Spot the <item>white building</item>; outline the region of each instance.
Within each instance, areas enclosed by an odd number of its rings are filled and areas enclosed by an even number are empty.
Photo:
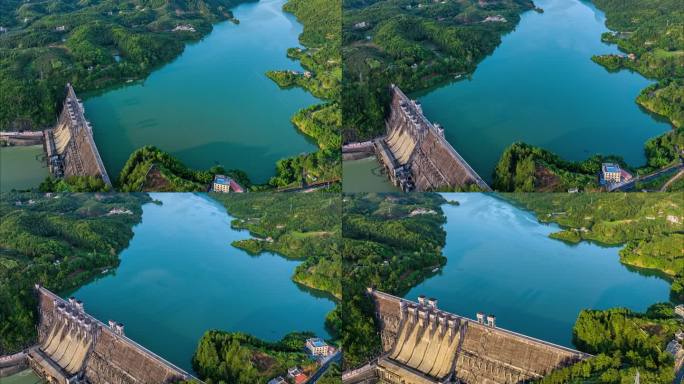
[[[618,183],[621,181],[621,169],[619,165],[614,163],[603,163],[601,169],[602,173],[602,177],[605,182]]]
[[[334,348],[328,345],[326,342],[319,338],[311,338],[306,340],[306,347],[309,352],[314,356],[322,356],[324,357],[334,353]]]

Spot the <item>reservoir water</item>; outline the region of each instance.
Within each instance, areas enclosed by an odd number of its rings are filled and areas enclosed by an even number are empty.
[[[604,14],[586,0],[535,0],[536,5],[544,9],[544,13],[527,11],[515,31],[503,37],[501,44],[490,57],[481,62],[470,80],[459,81],[437,89],[413,95],[419,99],[428,118],[443,125],[447,139],[483,178],[490,180],[497,161],[506,147],[516,141],[523,141],[552,151],[569,160],[582,160],[594,154],[614,154],[622,156],[630,165],[637,166],[645,163],[643,148],[645,141],[670,129],[669,125],[652,117],[635,103],[635,98],[650,82],[639,74],[626,71],[611,74],[590,59],[595,54],[619,53],[617,48],[600,42],[601,34],[607,31]]]
[[[42,145],[36,145],[34,146],[26,146],[0,147],[0,192],[7,192],[14,189],[21,190],[37,188],[42,181],[49,175],[48,169],[46,164],[42,159],[44,155]]]
[[[129,246],[120,254],[121,264],[114,272],[87,285],[70,294],[84,301],[87,312],[104,322],[111,319],[125,324],[126,334],[134,340],[175,364],[187,370],[191,370],[191,358],[199,340],[205,331],[212,329],[247,332],[263,339],[274,341],[292,331],[311,331],[322,337],[329,337],[324,326],[325,315],[335,307],[331,300],[296,285],[290,279],[298,263],[273,254],[253,256],[231,246],[232,241],[249,237],[248,232],[230,229],[231,218],[223,206],[205,195],[164,193],[151,195],[162,204],[151,203],[144,205],[142,223],[134,227],[134,235]]]
[[[669,301],[669,283],[662,279],[630,270],[619,262],[618,247],[603,247],[588,242],[572,245],[547,237],[551,233],[559,230],[558,226],[539,223],[533,214],[515,207],[496,196],[476,193],[443,194],[449,200],[458,200],[461,206],[443,205],[447,220],[445,227],[447,238],[443,253],[447,258],[447,264],[440,272],[412,289],[405,297],[415,301],[419,294],[437,298],[442,309],[471,318],[479,311],[497,315],[497,324],[501,327],[572,348],[572,328],[581,309],[605,309],[613,307],[625,307],[642,312],[653,303]]]
[[[315,145],[297,131],[289,120],[300,109],[316,103],[317,99],[300,88],[282,89],[264,75],[269,70],[302,70],[300,65],[286,57],[287,48],[299,46],[298,37],[303,29],[293,16],[282,11],[285,0],[262,0],[244,4],[233,9],[234,16],[240,20],[240,25],[225,21],[215,25],[213,31],[200,42],[187,46],[183,54],[173,62],[152,73],[143,83],[134,84],[99,95],[84,95],[86,113],[93,126],[95,139],[108,172],[113,178],[117,177],[123,165],[133,151],[145,145],[154,145],[176,156],[188,166],[198,169],[206,169],[217,164],[246,171],[254,182],[264,182],[274,174],[275,162],[281,158],[315,150]]]

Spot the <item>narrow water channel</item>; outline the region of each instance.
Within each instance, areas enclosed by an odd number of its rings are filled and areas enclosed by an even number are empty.
[[[382,166],[377,160],[375,156],[353,160],[345,160],[343,163],[343,189],[345,193],[380,192],[396,192],[401,191],[392,184]]]
[[[560,230],[558,226],[539,223],[533,214],[515,207],[494,195],[475,193],[443,194],[449,200],[459,201],[459,206],[446,205],[442,207],[447,218],[445,226],[447,237],[443,253],[447,258],[447,265],[434,276],[412,289],[405,297],[415,301],[420,294],[437,298],[442,309],[471,318],[479,311],[496,315],[498,326],[572,348],[572,328],[581,309],[604,309],[623,306],[641,312],[656,302],[669,302],[669,283],[661,278],[640,273],[621,264],[618,255],[619,247],[604,247],[587,242],[572,245],[547,237],[550,233]]]
[[[261,0],[244,4],[233,9],[234,16],[241,21],[239,25],[227,21],[215,25],[213,31],[200,42],[189,45],[178,59],[151,74],[143,83],[134,84],[98,95],[84,95],[86,113],[93,126],[95,139],[108,172],[113,178],[118,175],[123,165],[133,151],[145,145],[154,145],[176,156],[188,166],[198,169],[207,169],[217,163],[229,169],[243,169],[254,182],[264,182],[274,174],[275,162],[282,158],[316,150],[315,145],[297,131],[289,120],[300,109],[316,103],[316,99],[304,90],[297,88],[283,90],[265,76],[266,71],[284,69],[302,71],[300,64],[286,57],[287,48],[299,46],[298,37],[303,29],[293,16],[282,11],[285,0]]]
[[[125,324],[125,332],[129,337],[180,367],[191,371],[191,358],[199,340],[205,331],[215,329],[246,332],[263,339],[274,341],[293,331],[311,331],[322,337],[329,337],[324,325],[325,315],[335,307],[330,299],[302,288],[290,280],[298,263],[274,254],[252,256],[231,246],[232,241],[250,237],[246,231],[235,231],[230,228],[231,219],[223,206],[205,195],[197,194],[172,194],[164,193],[151,196],[162,204],[151,203],[144,205],[142,223],[134,227],[134,236],[128,248],[120,254],[121,264],[116,270],[70,294],[84,301],[87,312],[105,322],[111,319]]]
[[[46,162],[43,159],[44,156],[42,144],[35,146],[24,146],[0,147],[0,192],[7,192],[14,189],[21,190],[36,188],[49,174]]]

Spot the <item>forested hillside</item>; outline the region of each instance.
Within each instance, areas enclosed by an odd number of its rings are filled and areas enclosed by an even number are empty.
[[[28,2],[11,0],[0,2],[0,25],[8,30],[0,35],[0,130],[25,129],[39,129],[53,123],[60,109],[66,83],[71,82],[78,92],[90,91],[121,84],[146,77],[156,67],[169,61],[181,53],[186,42],[195,41],[209,33],[214,22],[232,18],[230,8],[245,0],[115,0],[85,1],[71,0]],[[180,25],[190,25],[195,31],[173,30]]]
[[[598,162],[603,161],[619,162],[626,168],[638,174],[645,174],[678,162],[684,147],[684,4],[678,0],[593,0],[597,7],[605,12],[607,27],[613,31],[602,34],[602,41],[617,45],[622,54],[594,55],[593,60],[610,71],[631,70],[658,82],[644,89],[635,101],[649,111],[667,118],[674,128],[670,131],[643,144],[646,164],[625,164],[621,159],[614,156],[594,156],[582,162],[573,163],[562,159],[546,150],[523,143],[513,143],[503,152],[494,174],[494,183],[497,190],[505,192],[560,192],[575,187],[588,190],[597,189]],[[638,185],[640,189],[657,189],[670,178],[663,177],[646,185]],[[669,190],[681,190],[681,184],[674,184]]]
[[[580,313],[573,329],[574,343],[581,349],[595,355],[595,357],[554,372],[537,383],[544,384],[567,384],[600,383],[612,384],[633,383],[638,372],[641,383],[668,384],[674,381],[674,359],[665,349],[668,342],[673,339],[675,333],[680,327],[680,323],[671,304],[654,304],[644,313],[638,313],[622,308],[603,310],[585,310]]]
[[[37,301],[33,291],[34,284],[38,283],[53,291],[60,293],[79,287],[108,269],[118,266],[119,260],[118,255],[128,244],[133,235],[132,227],[141,221],[143,203],[149,201],[149,196],[142,194],[57,194],[51,195],[29,194],[2,194],[0,201],[0,355],[16,352],[35,343],[37,316]]]
[[[297,267],[292,277],[293,282],[324,292],[341,301],[342,290],[341,285],[342,275],[340,242],[341,238],[340,218],[341,212],[341,197],[337,194],[323,194],[251,193],[227,195],[213,193],[212,197],[225,206],[228,212],[234,219],[231,224],[233,228],[248,230],[253,238],[235,241],[232,245],[255,255],[265,252],[277,253],[285,257],[303,261]],[[248,384],[266,381],[276,376],[286,376],[288,367],[299,366],[309,374],[317,369],[316,363],[304,352],[303,346],[307,338],[318,336],[307,332],[293,332],[277,342],[268,342],[240,333],[216,330],[206,332],[199,343],[193,359],[193,367],[206,383],[225,383]],[[336,309],[326,317],[326,327],[336,339],[341,327],[338,313]]]
[[[392,83],[397,84],[407,93],[452,81],[458,76],[470,74],[483,58],[492,53],[499,44],[502,35],[512,30],[520,20],[520,12],[534,8],[531,0],[478,1],[474,0],[461,1],[401,0],[345,0],[343,24],[343,56],[345,65],[342,97],[343,107],[343,138],[345,142],[368,139],[382,133],[384,129],[384,119],[389,100],[388,86]],[[507,22],[482,22],[489,16],[502,16]]]
[[[265,342],[247,334],[216,331],[207,331],[201,339],[193,359],[193,368],[202,377],[204,382],[208,384],[218,384],[222,383],[241,384],[266,383],[269,379],[279,376],[286,377],[288,368],[299,366],[309,374],[316,369],[316,365],[302,349],[306,339],[316,335],[305,332],[296,332],[286,335],[278,342]]]
[[[668,119],[673,126],[674,130],[654,140],[666,141],[677,145],[681,151],[684,146],[684,3],[678,0],[594,0],[595,4],[606,13],[606,24],[613,32],[604,33],[602,37],[603,41],[617,45],[624,55],[610,55],[594,56],[594,60],[612,71],[626,69],[638,72],[649,78],[659,82],[644,89],[635,101],[645,108]],[[650,147],[657,143],[652,140],[647,143],[647,155]]]
[[[324,99],[324,103],[308,107],[299,111],[292,119],[293,124],[303,133],[315,140],[320,151],[289,158],[278,161],[276,165],[276,175],[269,182],[270,186],[279,187],[291,186],[304,182],[309,184],[319,180],[327,180],[342,179],[341,160],[341,119],[340,96],[342,73],[342,65],[340,49],[341,33],[341,11],[339,1],[323,0],[289,0],[284,6],[285,11],[294,14],[303,26],[300,42],[305,48],[290,48],[287,53],[288,57],[299,61],[306,71],[302,73],[280,70],[271,71],[266,74],[283,88],[298,86],[307,90],[317,97]]]
[[[295,270],[293,280],[306,286],[329,293],[337,298],[341,298],[340,278],[341,274],[341,257],[339,248],[341,239],[340,217],[341,213],[341,197],[337,194],[295,194],[257,193],[238,195],[211,194],[213,198],[221,202],[235,219],[232,223],[233,228],[248,230],[254,238],[236,241],[233,245],[255,255],[264,252],[274,252],[289,258],[304,261]]]
[[[629,266],[658,271],[672,280],[671,297],[676,302],[684,302],[684,199],[680,194],[658,193],[613,193],[609,194],[503,194],[502,196],[534,212],[540,221],[558,223],[563,229],[551,235],[554,238],[573,243],[587,240],[609,245],[625,245],[620,251],[621,262]]]
[[[345,195],[343,219],[343,268],[345,279],[342,286],[344,300],[339,308],[342,325],[342,344],[345,351],[344,359],[347,368],[354,368],[376,357],[380,352],[380,341],[375,320],[373,305],[366,293],[366,288],[373,287],[385,292],[401,295],[429,276],[434,268],[446,264],[446,259],[441,252],[446,240],[446,234],[442,228],[445,218],[440,207],[445,201],[439,194],[414,194],[408,195],[390,194]],[[433,213],[416,215],[410,213],[421,209]]]
[[[215,174],[222,174],[233,178],[244,188],[251,188],[251,183],[248,177],[242,170],[227,170],[220,166],[214,166],[205,171],[194,170],[184,165],[177,159],[153,146],[146,146],[135,151],[126,162],[116,181],[117,189],[123,192],[139,192],[144,191],[167,192],[206,192],[213,179]]]

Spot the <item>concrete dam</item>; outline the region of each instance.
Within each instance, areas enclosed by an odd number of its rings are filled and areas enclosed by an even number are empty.
[[[404,384],[462,383],[467,384],[518,384],[541,378],[553,371],[590,357],[588,354],[533,338],[497,327],[495,316],[478,313],[476,321],[437,309],[437,300],[420,296],[417,303],[374,290],[368,290],[375,303],[376,315],[379,322],[383,353],[378,359],[361,368],[343,374],[343,383],[348,384],[363,383]]]
[[[84,108],[70,83],[66,85],[67,93],[60,116],[55,127],[44,131],[44,146],[49,169],[52,175],[58,178],[73,176],[91,176],[100,178],[108,185],[112,185],[94,141],[92,127],[85,117]]]
[[[73,298],[65,300],[36,284],[36,291],[38,296],[40,321],[38,327],[38,344],[27,351],[26,356],[27,363],[35,372],[49,383],[62,384],[160,384],[173,383],[193,379],[189,374],[126,337],[124,333],[124,325],[113,321],[106,325],[85,312],[83,303]]]
[[[465,188],[475,185],[482,191],[492,191],[485,182],[458,153],[444,137],[444,129],[431,123],[423,114],[420,104],[410,99],[395,85],[390,85],[391,97],[390,114],[386,122],[387,135],[374,140],[375,151],[380,161],[384,166],[392,183],[406,192],[414,190],[420,191]]]

